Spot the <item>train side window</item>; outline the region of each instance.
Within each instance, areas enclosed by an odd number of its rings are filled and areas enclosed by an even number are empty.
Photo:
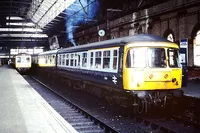
[[[30,58],[28,56],[26,59],[27,64],[28,63],[30,62]]]
[[[54,55],[52,55],[51,58],[50,63],[53,64],[54,64]]]
[[[62,65],[62,55],[63,54],[59,55],[59,65]]]
[[[58,62],[59,65],[61,65],[61,55],[59,55]]]
[[[179,53],[177,49],[168,49],[168,54],[169,60],[168,60],[170,68],[171,67],[181,67],[179,61],[179,55],[178,57]]]
[[[57,56],[53,55],[52,58],[52,64],[56,65],[55,64],[56,58],[55,57]]]
[[[72,52],[70,55],[70,66],[74,66],[74,54]]]
[[[49,55],[49,64],[52,64],[53,55]]]
[[[110,51],[103,51],[103,69],[109,69],[110,67]]]
[[[69,54],[66,54],[66,66],[69,66]]]
[[[49,56],[47,54],[45,57],[45,63],[48,64],[49,62]]]
[[[65,54],[63,54],[62,57],[62,65],[65,65]]]
[[[45,64],[45,56],[43,56],[41,57],[42,61],[42,64]]]
[[[87,67],[87,53],[83,53],[82,60],[82,67]]]
[[[77,67],[80,67],[80,61],[81,57],[79,52],[77,55]]]
[[[78,56],[76,52],[74,55],[74,66],[76,67],[77,66]]]
[[[49,64],[52,64],[52,60],[53,56],[51,55],[49,55]]]
[[[51,63],[50,62],[50,55],[45,56],[47,57],[47,64]]]
[[[45,64],[46,63],[46,59],[44,55],[43,57],[43,63]]]
[[[41,64],[42,56],[38,56],[38,64]]]
[[[118,54],[118,50],[114,50],[113,53],[113,67],[112,65],[113,70],[116,70],[117,68],[117,62]]]
[[[91,52],[90,57],[90,68],[91,68],[95,67],[93,66],[94,64],[94,59],[93,61],[94,57],[94,52]]]
[[[21,57],[17,57],[17,63],[20,63],[21,61]]]
[[[58,60],[59,55],[58,54],[55,58],[55,64],[59,65],[59,61],[58,63],[59,58]]]
[[[101,51],[97,51],[96,53],[95,51],[95,68],[101,68]]]
[[[49,55],[49,64],[52,64],[52,55]]]
[[[45,64],[47,64],[47,56],[45,56]]]

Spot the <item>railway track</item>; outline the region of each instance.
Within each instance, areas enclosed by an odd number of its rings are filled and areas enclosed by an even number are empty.
[[[174,114],[170,117],[178,121],[180,121],[186,125],[192,126],[190,125],[194,126],[192,127],[200,128],[200,113],[199,115],[200,109],[200,100],[198,98],[186,96],[184,96],[182,97],[177,99],[173,99],[173,103],[175,104],[171,104],[171,108],[173,108],[176,110],[171,113],[172,114]]]
[[[182,121],[172,117],[164,117],[166,116],[158,117],[154,117],[156,118],[145,116],[141,116],[127,117],[122,115],[118,112],[114,113],[104,105],[100,104],[101,105],[92,105],[91,101],[94,99],[88,98],[91,100],[83,99],[88,96],[81,96],[81,94],[78,94],[78,96],[72,92],[68,92],[71,97],[76,97],[80,96],[80,99],[82,99],[82,103],[87,103],[91,105],[89,109],[85,108],[84,109],[85,110],[80,109],[79,108],[80,104],[78,102],[78,104],[74,106],[71,101],[67,102],[66,100],[66,96],[62,96],[59,94],[67,94],[61,92],[65,88],[59,89],[56,88],[56,92],[51,89],[51,92],[46,92],[47,94],[39,94],[43,96],[45,100],[50,101],[49,104],[63,116],[78,132],[86,132],[90,133],[94,132],[108,132],[133,133],[140,132],[149,133],[147,132],[156,133],[196,133],[200,132],[199,128],[192,127],[190,123],[186,123]],[[30,84],[38,84],[39,86],[39,83],[35,81],[32,81],[30,77],[25,77],[25,79],[28,79]],[[45,96],[48,94],[49,95],[56,95],[53,93],[57,93],[57,100],[51,100],[51,96]],[[35,89],[40,93],[44,89]],[[43,84],[46,88],[47,86]],[[94,108],[96,108],[95,110],[94,112]]]
[[[41,85],[44,87],[34,88],[58,113],[69,123],[79,132],[84,133],[118,133],[115,130],[103,123],[96,118],[91,115],[73,103],[71,102],[61,95],[53,90],[52,89],[41,82],[34,78],[34,80],[29,77],[25,76],[22,76],[27,80],[29,80],[29,83],[32,82],[31,84],[36,84],[33,86],[37,86]],[[48,88],[49,89],[44,89],[44,88]]]

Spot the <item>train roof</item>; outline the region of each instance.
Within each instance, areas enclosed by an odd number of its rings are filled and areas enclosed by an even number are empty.
[[[103,41],[99,42],[89,43],[91,44],[86,44],[78,46],[71,47],[62,49],[58,51],[58,53],[69,52],[73,52],[81,50],[88,50],[88,48],[101,48],[115,46],[123,45],[130,42],[171,42],[166,39],[162,37],[150,34],[139,34],[135,35],[126,37],[119,38],[108,40]]]
[[[13,56],[32,56],[30,54],[26,53],[19,53],[15,55]]]
[[[55,50],[47,51],[37,54],[39,55],[43,55],[56,54],[58,50],[58,49]]]

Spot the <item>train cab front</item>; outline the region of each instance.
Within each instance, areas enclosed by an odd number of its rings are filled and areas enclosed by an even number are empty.
[[[182,70],[179,61],[178,54],[179,56],[178,48],[156,46],[152,47],[148,46],[150,47],[133,47],[129,48],[125,54],[124,68],[123,75],[123,85],[125,90],[127,90],[131,91],[139,97],[139,98],[143,99],[150,95],[159,94],[159,96],[164,97],[169,94],[171,94],[175,96],[180,96],[184,93],[180,90],[182,82]]]

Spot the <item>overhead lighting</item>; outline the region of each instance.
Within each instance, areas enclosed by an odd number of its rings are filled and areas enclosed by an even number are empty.
[[[0,34],[0,37],[16,37],[29,38],[27,37],[32,38],[47,38],[49,37],[45,34]]]
[[[19,53],[25,53],[32,54],[36,54],[40,53],[44,51],[43,48],[35,48],[35,47],[31,49],[24,48],[10,49],[10,53],[11,55],[15,55]]]
[[[10,40],[10,42],[14,41],[18,42],[27,41],[42,42],[44,42],[44,40],[42,40],[43,38],[38,39],[37,37],[37,39],[33,38],[29,39],[28,38],[24,39],[26,38],[18,39],[9,39],[11,38],[5,39],[5,37],[2,41],[1,39],[1,42],[9,42]]]
[[[33,0],[32,5],[28,13],[29,18],[34,22],[36,23],[42,28],[50,22],[57,16],[62,12],[76,1],[77,0],[44,0],[40,2],[42,3],[38,3],[38,0]],[[37,4],[39,4],[39,6],[34,6]]]
[[[42,32],[42,30],[41,29],[29,28],[0,28],[0,31],[3,32]]]
[[[23,18],[19,17],[11,16],[13,17],[6,17],[6,20],[25,20]]]
[[[24,26],[31,27],[35,26],[35,24],[30,22],[28,23],[22,23],[18,22],[20,23],[16,23],[8,22],[10,23],[6,23],[6,25],[13,26]]]
[[[116,12],[121,12],[123,10],[117,9],[107,9],[107,11]]]

